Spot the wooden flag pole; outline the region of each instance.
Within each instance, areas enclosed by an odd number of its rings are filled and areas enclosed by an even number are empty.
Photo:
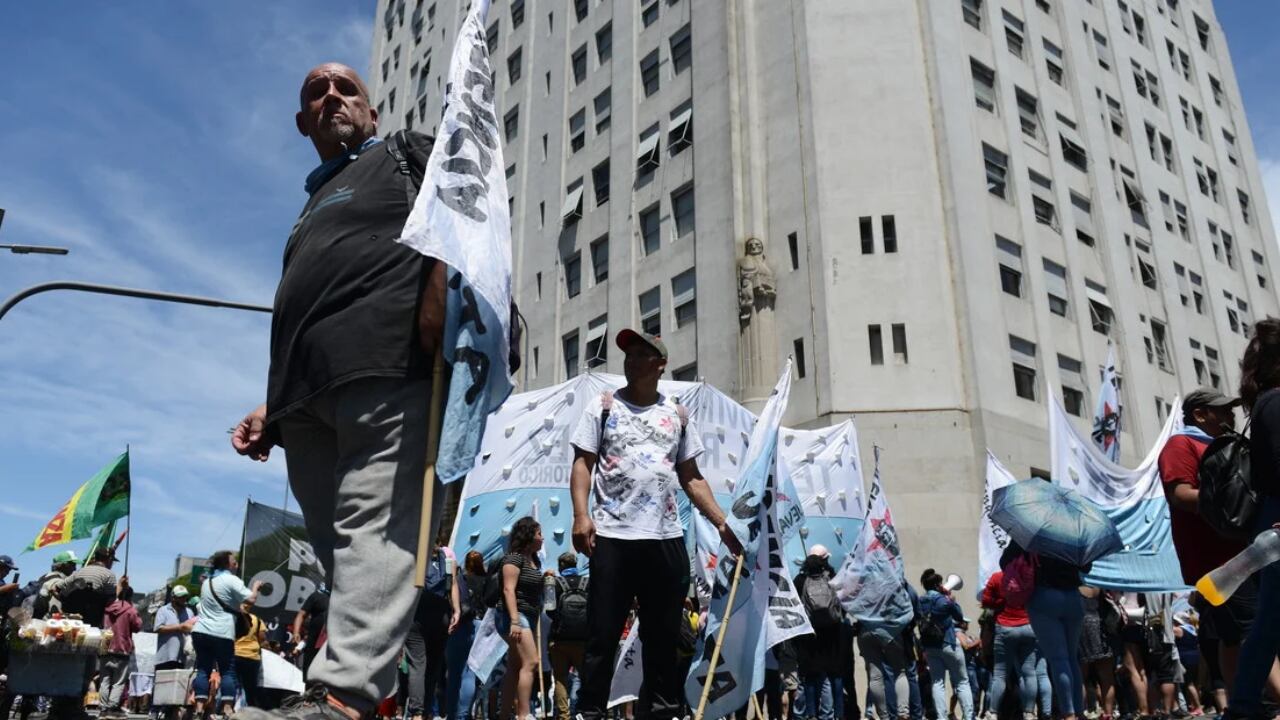
[[[415,587],[422,588],[425,584],[430,544],[437,457],[442,424],[445,364],[442,351],[437,350],[433,364],[431,393],[427,440],[426,467],[423,482],[423,492],[414,579]]]
[[[695,716],[695,720],[702,720],[714,677],[715,668],[718,663],[723,642],[727,632],[737,588],[740,580],[742,567],[746,558],[742,555],[737,555],[735,564],[735,568],[724,616],[721,622],[705,680],[704,686]]]
[[[125,556],[123,576],[128,578],[129,559],[131,543],[130,533],[131,525],[131,500],[132,492],[131,469],[130,469],[129,492],[126,499],[127,506],[126,513],[125,548]],[[130,449],[128,443],[126,446],[126,457],[128,457]]]

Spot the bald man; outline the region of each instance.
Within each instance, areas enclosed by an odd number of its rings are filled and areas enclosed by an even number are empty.
[[[407,219],[432,146],[432,139],[413,132],[396,133],[384,142],[376,136],[378,116],[360,75],[342,64],[324,64],[309,71],[302,85],[296,129],[314,145],[320,163],[306,178],[307,201],[284,249],[283,269],[274,304],[266,403],[245,416],[232,435],[236,452],[262,462],[276,443],[284,447],[290,485],[304,514],[308,533],[332,588],[326,642],[309,669],[306,701],[284,713],[292,717],[358,718],[395,690],[397,662],[419,594],[412,584],[430,399],[429,364],[441,335],[445,267],[396,242]]]

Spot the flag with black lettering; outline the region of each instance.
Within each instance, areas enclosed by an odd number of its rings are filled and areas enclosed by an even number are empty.
[[[777,642],[812,630],[789,576],[782,550],[782,536],[778,522],[778,436],[781,420],[787,406],[791,377],[791,365],[789,361],[753,430],[743,465],[745,471],[735,484],[728,523],[744,548],[741,557],[732,556],[721,545],[717,557],[709,611],[700,647],[686,682],[686,695],[691,706],[698,706],[709,673],[712,678],[704,717],[724,717],[747,704],[750,694],[763,687],[766,650]],[[717,665],[711,669],[711,658],[727,614],[727,625]],[[742,563],[741,575],[731,610],[728,602],[736,564]]]
[[[474,0],[460,31],[451,57],[444,115],[428,161],[422,187],[399,241],[448,265],[444,355],[452,369],[436,466],[437,477],[447,484],[467,474],[479,451],[487,415],[498,408],[511,392],[508,352],[510,322],[512,259],[508,197],[490,60],[485,39],[485,26],[490,0]]]

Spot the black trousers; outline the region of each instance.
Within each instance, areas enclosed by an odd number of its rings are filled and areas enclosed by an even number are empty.
[[[581,676],[578,709],[584,720],[599,720],[605,716],[616,653],[624,626],[633,603],[637,603],[644,678],[635,716],[639,719],[682,717],[684,676],[680,674],[677,646],[684,598],[688,594],[690,567],[683,539],[655,540],[621,540],[598,537],[590,563],[591,576],[588,593],[588,624],[590,629]]]
[[[406,714],[409,718],[417,715],[432,716],[437,687],[442,679],[445,668],[445,646],[448,637],[447,626],[443,618],[429,623],[424,627],[421,621],[415,619],[405,639],[405,653],[408,666]]]
[[[237,656],[234,661],[236,666],[236,677],[244,693],[247,707],[261,708],[259,693],[261,661]]]

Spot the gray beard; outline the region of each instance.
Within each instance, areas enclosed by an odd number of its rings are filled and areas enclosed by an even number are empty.
[[[345,144],[356,134],[356,130],[353,124],[340,120],[330,120],[327,129],[333,139]]]

